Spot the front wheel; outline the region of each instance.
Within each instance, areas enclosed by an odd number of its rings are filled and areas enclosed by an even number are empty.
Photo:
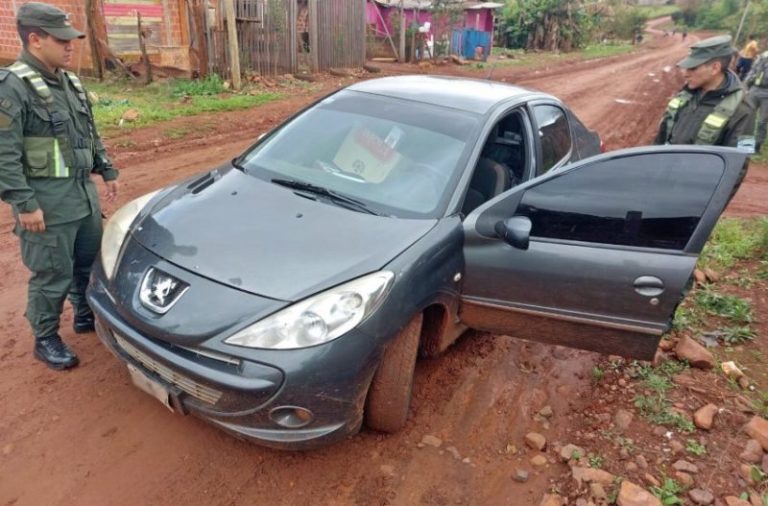
[[[401,429],[407,421],[411,399],[415,367],[423,319],[423,315],[419,312],[400,332],[389,344],[386,349],[382,360],[374,376],[367,396],[365,416],[367,426],[375,430],[388,433],[392,433]]]

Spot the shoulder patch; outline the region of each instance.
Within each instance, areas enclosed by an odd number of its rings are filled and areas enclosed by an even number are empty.
[[[11,125],[13,121],[13,118],[8,114],[0,110],[0,131],[5,130],[7,130]]]

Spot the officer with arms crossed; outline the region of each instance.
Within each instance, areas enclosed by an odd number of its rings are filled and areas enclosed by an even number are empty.
[[[91,108],[85,90],[76,75],[65,70],[72,62],[74,39],[84,38],[84,34],[72,27],[67,14],[49,4],[30,2],[17,9],[17,28],[24,47],[17,62],[0,71],[0,199],[11,205],[16,221],[14,232],[20,238],[22,260],[32,274],[29,281],[26,315],[36,339],[33,355],[53,369],[61,370],[76,366],[79,358],[62,342],[58,332],[64,301],[68,296],[74,310],[74,330],[81,334],[94,329],[94,318],[84,296],[92,264],[98,252],[102,235],[101,212],[96,188],[90,173],[99,174],[105,182],[108,200],[114,199],[118,193],[117,173],[107,156],[94,124]]]
[[[729,67],[735,51],[731,44],[731,36],[718,36],[706,39],[691,46],[689,55],[677,64],[682,70],[686,82],[684,87],[669,103],[661,122],[655,140],[655,144],[704,144],[737,147],[754,152],[755,105],[752,100],[746,97],[738,77],[730,71]]]

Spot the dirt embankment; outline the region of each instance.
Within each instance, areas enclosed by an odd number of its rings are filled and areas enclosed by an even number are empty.
[[[366,431],[335,447],[304,454],[281,453],[241,442],[192,418],[179,418],[130,385],[125,369],[90,335],[74,335],[71,330],[71,314],[66,312],[61,334],[81,354],[81,367],[65,373],[51,372],[32,359],[30,335],[24,317],[26,272],[22,267],[7,208],[0,212],[0,407],[0,505],[83,504],[268,504],[273,505],[370,504],[536,504],[560,471],[555,465],[533,470],[524,451],[523,436],[533,428],[545,432],[549,440],[565,442],[573,413],[586,407],[593,391],[589,376],[598,355],[518,341],[507,337],[471,332],[442,357],[418,364],[413,414],[405,430],[389,437]],[[492,78],[545,90],[563,98],[588,125],[598,131],[610,149],[650,142],[667,99],[681,83],[672,65],[687,52],[679,38],[658,36],[631,54],[604,60],[560,64],[535,70],[497,68]],[[260,133],[319,96],[319,92],[298,95],[254,110],[180,119],[170,124],[122,133],[106,140],[122,172],[120,203],[232,158]],[[766,171],[753,171],[729,211],[739,215],[765,213]],[[196,132],[182,140],[167,139],[163,133],[177,124]],[[440,449],[418,444],[427,433],[444,441]],[[438,73],[471,74],[466,68],[440,67],[426,70]],[[532,469],[524,484],[511,478],[518,467]],[[324,92],[349,81],[332,78],[323,83]],[[535,415],[547,405],[554,414],[547,420]]]

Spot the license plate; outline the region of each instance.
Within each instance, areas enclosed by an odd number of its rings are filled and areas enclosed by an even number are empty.
[[[127,364],[128,370],[132,381],[135,386],[156,399],[172,412],[175,412],[170,402],[170,392],[162,384],[150,378],[140,370],[131,364]]]

